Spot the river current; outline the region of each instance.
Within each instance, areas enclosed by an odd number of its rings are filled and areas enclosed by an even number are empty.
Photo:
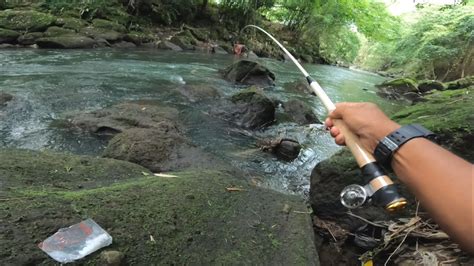
[[[84,134],[72,134],[52,125],[54,121],[75,113],[91,111],[129,100],[148,99],[158,100],[181,111],[182,123],[186,125],[188,137],[197,145],[209,152],[228,161],[265,187],[288,193],[304,194],[308,191],[310,174],[315,165],[339,150],[322,125],[300,126],[293,123],[280,123],[250,135],[233,131],[229,123],[208,115],[204,112],[209,106],[193,104],[172,92],[178,86],[185,84],[209,84],[216,88],[226,97],[238,92],[241,88],[223,80],[218,70],[224,68],[237,60],[234,56],[151,50],[97,50],[0,50],[0,91],[12,94],[16,98],[0,111],[0,147],[10,147],[39,150],[47,149],[78,154],[99,155],[105,147],[106,141]],[[324,65],[306,65],[308,72],[318,81],[334,101],[369,101],[379,104],[386,112],[390,113],[400,108],[400,104],[384,100],[376,95],[374,85],[382,82],[384,78],[368,73]],[[282,87],[285,83],[302,79],[301,75],[293,64],[270,59],[258,60],[276,74],[276,87],[264,90],[267,95],[282,101],[297,98],[310,104],[322,122],[327,114],[317,98],[287,91]],[[296,161],[284,162],[258,150],[255,145],[256,138],[270,138],[288,137],[298,140],[304,147]]]

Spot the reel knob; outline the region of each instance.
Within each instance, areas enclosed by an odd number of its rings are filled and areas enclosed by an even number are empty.
[[[343,206],[350,209],[354,209],[359,207],[363,205],[366,201],[368,197],[367,192],[364,187],[354,184],[348,186],[343,189],[340,195],[341,202]]]

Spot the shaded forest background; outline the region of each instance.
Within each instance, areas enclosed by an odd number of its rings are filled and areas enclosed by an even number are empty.
[[[64,1],[55,0],[23,1],[0,0],[0,9],[34,9],[61,17],[74,17],[90,21],[95,18],[102,18],[114,21],[125,26],[130,31],[151,32],[158,27],[181,27],[185,24],[195,27],[217,27],[215,39],[222,38],[234,41],[240,29],[247,24],[257,24],[267,28],[288,44],[295,53],[319,58],[318,62],[347,66],[352,66],[384,74],[409,76],[415,79],[432,79],[448,81],[474,74],[474,2],[466,0],[458,1],[451,5],[440,6],[418,5],[417,11],[400,16],[394,16],[389,13],[385,2],[369,0],[223,0],[219,1],[205,0],[98,0]]]

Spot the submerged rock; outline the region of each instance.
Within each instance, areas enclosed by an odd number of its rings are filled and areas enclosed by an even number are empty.
[[[69,35],[67,36],[51,37],[45,38],[41,38],[36,40],[37,45],[41,48],[56,48],[69,49],[88,48],[92,48],[96,42],[92,39],[84,36],[76,35]]]
[[[113,136],[127,129],[136,128],[159,128],[162,122],[177,121],[178,119],[178,110],[173,108],[161,106],[152,101],[134,101],[119,104],[100,110],[94,111],[90,113],[80,114],[67,119],[67,125],[73,129],[76,129],[99,135]]]
[[[171,42],[167,41],[161,41],[158,45],[158,47],[157,48],[165,50],[182,51],[183,49],[179,46]]]
[[[283,86],[284,89],[288,91],[300,94],[310,94],[315,95],[308,85],[308,83],[304,80],[296,80],[296,81],[285,83]]]
[[[0,203],[0,215],[2,219],[2,238],[0,249],[5,256],[1,258],[4,265],[43,264],[54,264],[53,260],[38,248],[37,244],[59,229],[81,221],[86,217],[91,217],[114,238],[113,250],[125,252],[125,258],[118,252],[106,256],[96,252],[82,259],[80,263],[95,265],[104,265],[104,258],[120,258],[123,264],[138,265],[172,264],[227,265],[238,263],[248,265],[319,265],[318,256],[314,245],[312,225],[303,198],[252,186],[234,174],[224,171],[204,171],[196,170],[171,173],[167,176],[154,176],[144,168],[127,162],[84,156],[17,150],[2,150],[0,154],[0,174],[3,178],[0,195],[8,200]],[[228,192],[225,188],[240,188],[238,192]]]
[[[208,100],[212,100],[220,98],[220,94],[218,90],[215,88],[207,84],[191,84],[189,85],[185,85],[177,88],[177,91],[191,102],[198,102]]]
[[[125,256],[122,252],[114,250],[108,250],[100,253],[100,257],[101,257],[103,263],[108,266],[119,266],[124,265]]]
[[[314,113],[312,109],[309,105],[302,101],[297,99],[292,99],[287,102],[283,104],[283,109],[284,107],[285,112],[291,119],[293,121],[299,124],[300,125],[315,124],[316,123],[321,124],[321,123]]]
[[[240,60],[223,70],[223,74],[226,79],[237,84],[249,85],[253,85],[262,87],[273,86],[275,79],[275,74],[265,67],[258,63],[253,61],[247,60]]]
[[[13,96],[11,94],[0,92],[0,107],[5,106],[9,101],[13,100]]]
[[[238,125],[245,128],[256,129],[262,128],[269,125],[275,121],[275,107],[272,101],[262,92],[256,88],[250,88],[241,91],[230,98],[233,105],[227,107],[229,111],[228,118],[229,119]]]

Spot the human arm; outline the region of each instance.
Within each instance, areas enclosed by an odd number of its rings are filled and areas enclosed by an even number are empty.
[[[473,180],[474,166],[468,162],[426,139],[416,138],[407,142],[396,151],[392,160],[392,167],[400,180],[407,185],[439,225],[456,241],[467,251],[474,253],[474,200],[473,195],[474,191]],[[342,119],[350,130],[360,138],[362,144],[367,151],[373,152],[379,140],[401,126],[388,118],[376,105],[368,103],[341,103],[336,105],[336,110],[332,112],[326,121],[326,125],[330,128],[331,135],[335,138],[336,143],[344,145],[344,137],[333,123],[334,119]]]

